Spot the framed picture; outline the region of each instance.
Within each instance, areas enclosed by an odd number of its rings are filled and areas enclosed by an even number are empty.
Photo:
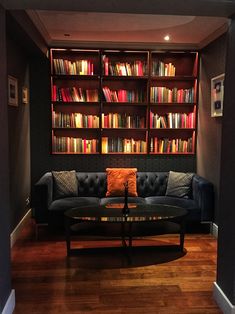
[[[215,77],[211,79],[211,117],[218,117],[223,115],[223,107],[224,87],[224,79],[225,75],[223,74],[220,75]]]
[[[24,104],[28,104],[29,102],[28,88],[26,87],[22,87],[22,103]]]
[[[11,76],[8,76],[8,104],[12,106],[18,106],[18,80],[15,78]]]

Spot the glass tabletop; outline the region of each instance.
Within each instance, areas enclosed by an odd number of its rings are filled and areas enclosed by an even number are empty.
[[[65,211],[65,216],[72,219],[77,220],[83,221],[106,222],[140,222],[149,221],[164,220],[178,218],[183,217],[187,215],[187,210],[183,208],[171,205],[157,204],[152,205],[148,204],[140,204],[128,203],[128,213],[123,212],[124,203],[114,203],[116,204],[98,205],[92,205],[69,209],[70,210]]]

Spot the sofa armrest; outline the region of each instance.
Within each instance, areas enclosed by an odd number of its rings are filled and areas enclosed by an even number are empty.
[[[207,180],[203,178],[198,175],[194,175],[193,177],[192,184],[192,193],[193,199],[197,201],[198,206],[201,211],[201,221],[211,221],[213,220],[214,210],[214,192],[212,183],[211,183]]]
[[[33,190],[33,210],[32,212],[34,220],[35,218],[36,223],[47,223],[48,221],[48,209],[53,199],[53,181],[52,174],[48,172],[43,175],[38,182],[34,185]]]

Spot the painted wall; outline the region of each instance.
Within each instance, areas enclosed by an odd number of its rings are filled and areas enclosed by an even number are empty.
[[[0,4],[0,65],[1,63],[0,72],[0,124],[1,128],[0,155],[0,200],[1,198],[0,207],[0,314],[3,309],[11,291],[10,261],[10,219],[9,212],[10,214],[9,197],[9,178],[8,155],[8,123],[7,100],[7,83],[6,79],[7,75],[6,62],[6,26],[5,9],[4,11]]]
[[[231,307],[229,311],[225,311],[225,313],[233,313],[235,306],[235,247],[234,243],[235,235],[235,228],[234,224],[235,220],[234,201],[234,188],[235,166],[234,158],[235,154],[235,134],[234,129],[235,123],[235,101],[234,92],[235,70],[235,64],[234,60],[235,52],[235,19],[233,19],[231,23],[228,35],[228,52],[226,58],[226,73],[225,82],[224,105],[224,110],[222,131],[221,162],[221,171],[219,211],[219,222],[218,245],[217,274],[217,283],[219,287],[233,305],[233,310]],[[227,303],[225,299],[223,303]]]
[[[28,210],[31,205],[26,202],[31,195],[31,167],[30,144],[30,119],[31,95],[33,91],[30,85],[30,64],[31,60],[42,54],[45,49],[45,43],[39,34],[32,25],[32,23],[25,12],[15,11],[6,13],[7,52],[7,74],[16,78],[18,82],[18,107],[8,106],[9,142],[9,160],[10,178],[9,182],[10,186],[10,231],[12,232],[17,225]],[[28,87],[29,95],[29,104],[23,104],[22,97],[22,87]],[[28,33],[23,30],[28,27]],[[34,40],[30,39],[34,36]]]
[[[17,78],[18,84],[18,107],[8,106],[9,132],[9,156],[10,178],[10,197],[11,231],[15,228],[17,224],[27,211],[28,207],[26,204],[26,200],[30,195],[30,139],[29,116],[29,110],[30,104],[22,104],[22,87],[25,86],[29,89],[29,68],[27,55],[21,46],[12,38],[11,34],[7,33],[7,74]]]
[[[7,39],[7,73],[18,80],[18,107],[8,106],[9,139],[9,150],[10,182],[10,195],[11,231],[15,228],[17,224],[27,211],[28,207],[26,204],[26,200],[30,195],[30,142],[29,137],[30,133],[29,126],[29,110],[30,104],[22,104],[22,87],[25,86],[29,89],[29,68],[27,58],[27,56],[18,43],[13,40],[9,33]]]
[[[211,87],[211,78],[219,75],[225,72],[226,49],[227,39],[227,35],[225,34],[216,40],[203,49],[201,53],[200,78],[199,93],[198,129],[197,160],[197,173],[206,178],[214,184],[215,196],[215,215],[214,220],[217,225],[218,223],[218,212],[219,210],[218,205],[220,185],[220,173],[221,151],[221,134],[223,117],[211,118],[211,97],[210,93]]]

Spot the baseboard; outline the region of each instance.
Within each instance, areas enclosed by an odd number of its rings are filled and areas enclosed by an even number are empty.
[[[24,216],[16,227],[13,231],[10,236],[11,245],[11,249],[12,248],[19,236],[23,228],[28,221],[31,216],[31,209],[29,209],[27,213]]]
[[[2,312],[2,314],[12,314],[14,310],[15,306],[15,291],[16,290],[12,289],[7,301]]]
[[[223,312],[223,313],[228,314],[235,314],[235,307],[229,300],[221,289],[217,284],[218,283],[214,282],[213,292],[213,296],[216,302],[220,308]]]
[[[216,238],[218,238],[218,225],[217,225],[214,223],[212,223],[211,228],[211,234]]]

